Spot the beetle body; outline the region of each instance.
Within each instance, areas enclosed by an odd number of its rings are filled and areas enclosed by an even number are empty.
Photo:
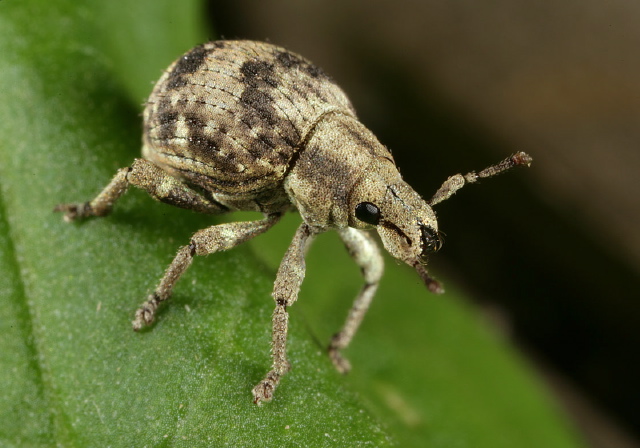
[[[143,155],[167,171],[213,194],[219,202],[233,209],[261,211],[267,213],[283,210],[289,204],[284,189],[284,181],[319,123],[324,117],[333,113],[353,117],[354,110],[343,91],[322,71],[303,58],[273,45],[249,41],[217,41],[196,47],[172,64],[155,86],[144,113],[144,138]],[[265,204],[259,200],[271,197]]]
[[[386,216],[413,213],[411,222],[397,215],[394,221],[384,218],[380,233],[385,246],[395,257],[411,263],[423,255],[422,234],[435,238],[437,234],[437,221],[429,206],[402,181],[391,154],[356,117],[355,112],[345,93],[321,70],[302,57],[277,46],[253,41],[217,41],[196,47],[172,64],[156,84],[145,109],[143,155],[165,171],[209,193],[212,200],[231,210],[252,210],[268,213],[282,212],[294,206],[308,225],[320,230],[348,227],[365,228],[368,224],[356,218],[354,212],[357,203],[388,204]]]
[[[138,310],[132,325],[136,330],[153,322],[159,305],[170,297],[173,287],[195,257],[229,249],[270,229],[288,209],[298,209],[303,220],[280,264],[272,294],[276,305],[272,322],[272,368],[252,392],[256,403],[270,400],[282,376],[290,369],[285,350],[288,324],[287,307],[295,303],[304,275],[306,249],[316,234],[335,228],[362,272],[365,282],[341,331],[334,336],[327,351],[338,370],[346,373],[351,366],[340,354],[354,336],[375,293],[384,267],[376,243],[365,230],[375,227],[387,252],[415,268],[431,291],[442,292],[441,286],[425,271],[426,255],[440,248],[437,220],[432,206],[450,197],[465,184],[489,177],[519,165],[528,165],[532,158],[521,152],[483,171],[451,176],[427,202],[401,178],[391,154],[356,117],[355,111],[344,92],[324,72],[300,56],[274,45],[249,41],[218,41],[197,46],[172,64],[156,84],[144,111],[143,159],[137,159],[130,167],[121,169],[97,197],[84,203],[58,205],[54,210],[64,212],[66,221],[107,214],[129,185],[137,186],[164,203],[205,213],[223,213],[235,210],[259,211],[265,215],[263,220],[219,224],[197,231],[186,246],[181,247],[156,288]]]

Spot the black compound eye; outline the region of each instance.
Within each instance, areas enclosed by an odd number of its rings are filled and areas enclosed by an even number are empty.
[[[356,218],[368,224],[374,225],[378,225],[380,218],[380,211],[378,207],[372,203],[368,202],[362,202],[357,205],[355,209],[355,214]]]

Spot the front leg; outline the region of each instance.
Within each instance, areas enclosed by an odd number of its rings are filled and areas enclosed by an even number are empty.
[[[363,320],[378,287],[384,268],[384,262],[377,245],[373,238],[364,231],[352,228],[339,230],[339,234],[353,259],[361,268],[365,283],[354,302],[341,331],[334,335],[328,349],[329,355],[337,370],[345,375],[350,369],[350,363],[341,355],[340,351],[348,346]]]
[[[275,389],[284,375],[291,369],[286,356],[286,343],[288,328],[288,314],[286,308],[294,303],[297,299],[298,293],[305,275],[305,258],[306,250],[316,233],[307,224],[302,223],[296,232],[292,241],[280,264],[274,285],[273,295],[276,305],[272,320],[272,368],[261,382],[253,388],[254,403],[258,404],[271,400]]]

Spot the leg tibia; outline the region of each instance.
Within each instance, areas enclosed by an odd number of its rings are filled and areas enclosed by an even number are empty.
[[[176,282],[192,263],[194,252],[194,246],[191,244],[180,248],[176,256],[165,272],[163,277],[154,292],[147,299],[136,312],[134,321],[132,323],[133,328],[136,332],[143,327],[151,324],[154,320],[156,311],[160,303],[168,299]]]
[[[91,201],[80,203],[59,204],[55,206],[54,212],[64,212],[64,221],[71,222],[75,220],[93,216],[105,216],[110,213],[114,204],[127,190],[129,183],[127,178],[130,168],[124,168],[119,170],[111,181],[102,191],[98,196]]]
[[[258,404],[271,400],[275,389],[279,383],[282,376],[291,368],[286,356],[286,344],[288,329],[288,315],[286,308],[296,301],[305,273],[305,263],[304,258],[307,247],[315,235],[309,226],[303,223],[298,229],[290,245],[281,262],[274,285],[273,297],[276,302],[276,307],[273,314],[272,323],[272,368],[261,382],[253,388],[254,403]]]
[[[290,370],[290,365],[286,356],[286,339],[288,331],[288,323],[289,317],[285,305],[279,304],[275,308],[272,320],[273,324],[272,337],[273,370],[278,376],[282,376]]]
[[[342,356],[340,351],[348,346],[362,322],[374,296],[383,272],[383,259],[374,240],[365,232],[350,227],[339,232],[341,237],[351,256],[361,269],[365,280],[365,284],[356,298],[341,331],[334,335],[328,349],[330,358],[339,372],[346,373],[350,370],[350,363]]]
[[[277,305],[273,315],[272,348],[272,355],[273,363],[272,368],[261,382],[255,386],[252,392],[254,397],[254,403],[258,404],[272,400],[274,390],[278,385],[282,376],[284,376],[290,369],[290,364],[287,359],[286,354],[286,339],[288,331],[288,314],[284,305]]]
[[[175,285],[179,279],[190,266],[195,255],[206,255],[219,251],[229,249],[246,241],[269,229],[280,219],[281,214],[272,214],[259,221],[229,223],[213,226],[199,231],[194,235],[190,244],[180,248],[176,256],[165,272],[154,292],[146,300],[136,312],[135,319],[132,323],[134,330],[138,330],[144,326],[151,324],[154,320],[156,311],[160,304],[169,298]]]

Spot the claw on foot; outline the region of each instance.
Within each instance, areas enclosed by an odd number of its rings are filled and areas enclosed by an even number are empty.
[[[339,373],[343,374],[347,374],[351,369],[351,365],[349,361],[341,355],[340,351],[337,347],[329,346],[329,356],[332,362]]]
[[[63,218],[65,222],[72,222],[77,220],[92,215],[91,208],[89,201],[84,203],[79,203],[59,204],[54,207],[53,212],[60,212],[64,213]]]
[[[135,318],[132,322],[133,330],[138,331],[144,327],[151,325],[154,321],[155,316],[155,312],[157,308],[157,296],[153,293],[144,304],[137,310],[135,314]]]
[[[259,405],[263,402],[271,401],[275,387],[270,380],[264,380],[254,387],[252,391],[254,404]]]
[[[280,380],[280,375],[275,370],[271,370],[261,382],[253,388],[252,392],[254,399],[254,404],[259,405],[263,402],[269,402],[273,398],[273,394]]]

